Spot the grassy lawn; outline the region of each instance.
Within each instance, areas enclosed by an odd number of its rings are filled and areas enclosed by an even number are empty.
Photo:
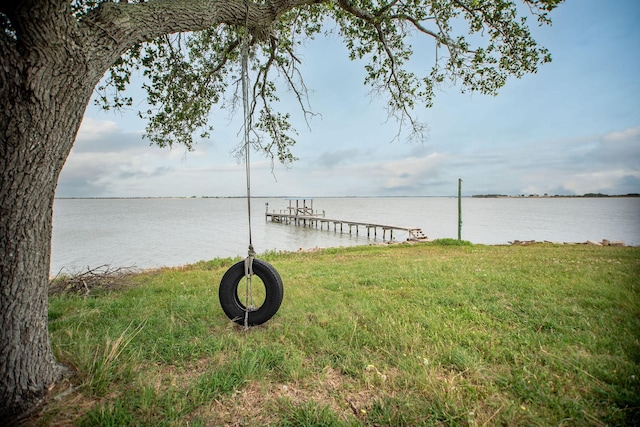
[[[218,283],[233,260],[213,260],[181,268],[152,271],[126,278],[127,285],[107,292],[92,291],[89,296],[65,295],[50,298],[50,333],[57,358],[76,370],[76,375],[55,387],[45,413],[28,421],[30,425],[70,424],[103,426],[148,425],[336,426],[499,425],[640,425],[640,248],[541,244],[521,246],[449,245],[435,243],[329,249],[306,253],[266,254],[259,256],[276,267],[284,280],[285,298],[278,314],[264,325],[246,330],[226,319],[218,301]]]

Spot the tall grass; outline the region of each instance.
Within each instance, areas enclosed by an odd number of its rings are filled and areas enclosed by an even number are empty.
[[[215,260],[181,268],[146,272],[132,279],[138,284],[94,297],[59,296],[50,301],[50,333],[59,360],[77,369],[77,375],[54,391],[47,411],[29,424],[130,425],[319,425],[350,426],[373,425],[639,425],[640,417],[640,248],[541,245],[505,246],[419,244],[328,249],[311,253],[265,254],[261,257],[276,266],[285,283],[285,299],[278,314],[265,325],[245,331],[225,317],[218,303],[218,282],[233,260]]]

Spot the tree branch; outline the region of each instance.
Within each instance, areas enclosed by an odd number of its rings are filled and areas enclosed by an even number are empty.
[[[172,33],[200,31],[222,23],[230,25],[245,25],[252,30],[268,27],[284,13],[299,6],[319,3],[327,0],[282,0],[263,3],[241,0],[184,0],[179,2],[172,0],[153,0],[148,2],[134,3],[119,3],[105,2],[89,12],[83,20],[88,23],[103,23],[105,28],[113,30],[115,35],[129,45],[154,39],[163,35]]]

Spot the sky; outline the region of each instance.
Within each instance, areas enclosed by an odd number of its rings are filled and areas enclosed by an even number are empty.
[[[388,119],[383,100],[372,96],[363,83],[363,63],[351,62],[337,36],[318,39],[307,44],[299,56],[312,110],[318,114],[306,125],[295,102],[284,102],[284,112],[291,112],[299,135],[292,152],[299,160],[288,166],[274,164],[256,152],[251,157],[251,196],[322,197],[361,196],[456,196],[460,178],[463,196],[486,194],[525,195],[579,195],[587,193],[624,194],[640,192],[640,0],[568,0],[552,12],[553,26],[532,27],[533,38],[552,52],[553,61],[521,79],[510,79],[497,96],[462,94],[457,86],[447,85],[437,89],[433,108],[415,110],[415,116],[430,127],[425,143],[413,143],[395,139],[398,123]],[[232,154],[242,141],[241,116],[231,120],[225,113],[213,117],[215,129],[208,140],[201,140],[190,153],[182,147],[158,148],[141,138],[146,123],[137,118],[137,109],[106,113],[90,103],[75,144],[61,174],[56,197],[136,197],[245,196],[247,187],[244,163]],[[425,49],[432,49],[432,43],[425,40]]]

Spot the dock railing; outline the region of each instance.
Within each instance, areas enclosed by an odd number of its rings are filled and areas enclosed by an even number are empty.
[[[394,230],[408,233],[408,240],[413,240],[415,241],[428,239],[423,232],[421,228],[379,224],[367,222],[352,221],[326,218],[324,212],[313,212],[313,202],[307,203],[308,199],[296,200],[295,201],[295,206],[290,198],[288,207],[278,213],[266,211],[265,216],[266,220],[271,220],[272,222],[299,225],[313,227],[323,230],[325,223],[328,231],[333,224],[333,231],[343,233],[347,227],[350,235],[355,229],[355,234],[358,235],[360,227],[366,228],[367,237],[371,237],[373,231],[373,238],[377,238],[379,228],[382,232],[382,237],[385,241],[389,232],[389,240],[393,240],[393,234]]]

